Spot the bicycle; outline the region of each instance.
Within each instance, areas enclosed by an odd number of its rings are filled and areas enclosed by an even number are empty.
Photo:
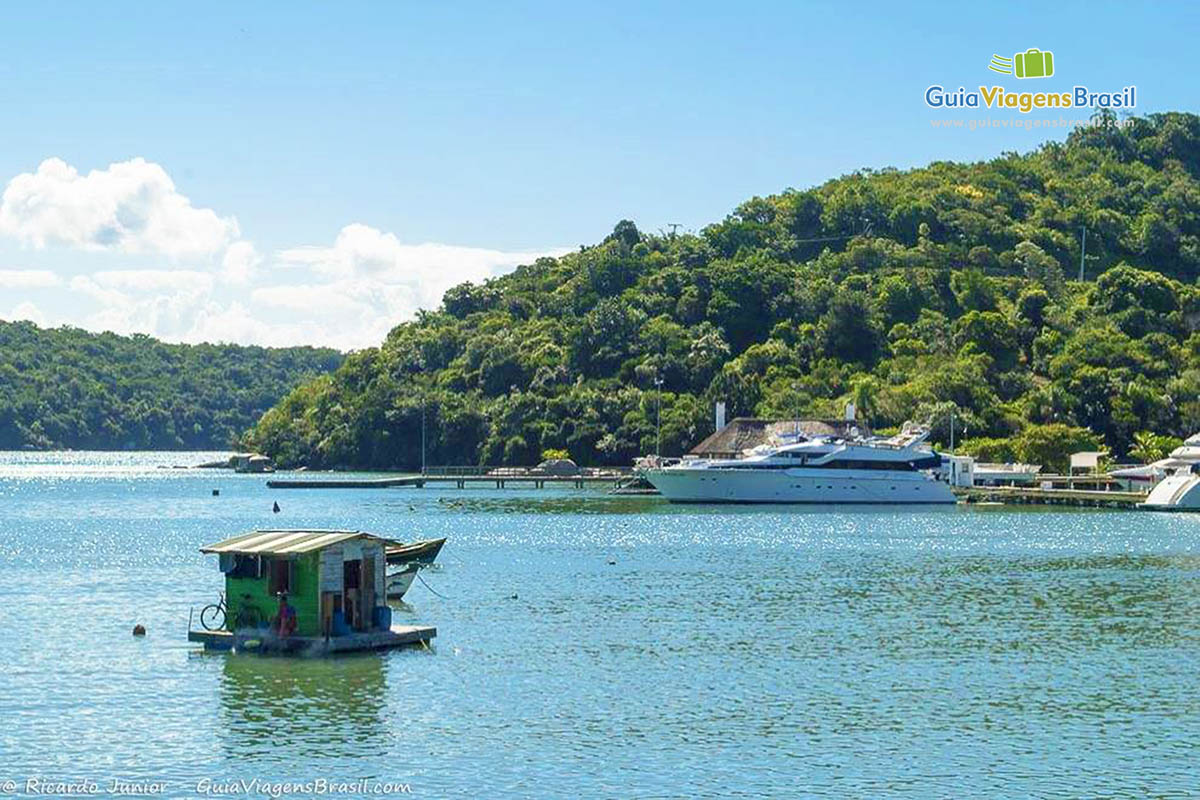
[[[204,607],[200,614],[200,623],[205,630],[212,631],[225,629],[228,615],[228,605],[226,596],[223,591],[218,602]],[[246,601],[242,604],[235,619],[235,629],[260,627],[263,620],[262,612],[251,601],[251,595],[245,594],[242,599]]]

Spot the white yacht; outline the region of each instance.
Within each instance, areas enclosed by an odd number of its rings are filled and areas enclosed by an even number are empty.
[[[1139,504],[1138,508],[1145,510],[1170,511],[1200,511],[1200,461],[1185,469],[1180,469],[1164,478],[1152,489],[1145,502]]]
[[[891,438],[869,437],[843,438],[797,434],[752,449],[741,459],[686,459],[675,465],[646,469],[642,474],[668,501],[682,503],[872,503],[876,504],[955,503],[955,497],[947,483],[937,480],[931,472],[941,466],[941,456],[923,444],[929,431],[907,425],[903,433]]]
[[[1116,480],[1126,489],[1148,491],[1166,477],[1174,475],[1190,474],[1191,468],[1200,463],[1200,432],[1186,439],[1181,446],[1172,450],[1168,457],[1149,464],[1121,468],[1110,471],[1109,475]]]

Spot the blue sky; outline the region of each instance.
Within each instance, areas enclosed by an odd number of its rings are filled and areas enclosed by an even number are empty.
[[[204,4],[110,4],[11,5],[0,35],[0,183],[13,190],[7,222],[0,209],[0,316],[149,333],[176,340],[309,341],[364,347],[419,306],[434,305],[449,279],[483,279],[529,257],[597,241],[622,217],[653,231],[675,222],[696,230],[751,196],[815,184],[860,167],[908,167],[942,159],[980,159],[1066,135],[1047,130],[933,130],[930,119],[970,115],[934,112],[922,102],[926,86],[1001,85],[1014,90],[1066,90],[1078,83],[1104,91],[1138,85],[1138,113],[1196,109],[1200,88],[1187,65],[1200,27],[1192,4],[996,4],[682,4]],[[999,76],[985,69],[992,54],[1010,55],[1031,46],[1054,51],[1057,75],[1040,83]],[[101,218],[115,208],[135,221],[117,239]],[[47,158],[66,168],[37,177]],[[28,205],[64,207],[32,218]]]

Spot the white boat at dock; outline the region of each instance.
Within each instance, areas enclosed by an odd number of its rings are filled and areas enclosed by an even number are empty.
[[[1167,477],[1187,473],[1200,462],[1200,432],[1186,439],[1182,445],[1172,450],[1168,457],[1148,464],[1123,467],[1110,471],[1109,476],[1121,483],[1126,488],[1147,491],[1156,486]]]
[[[1143,510],[1176,511],[1200,511],[1200,463],[1196,463],[1185,470],[1181,469],[1159,481],[1154,487],[1144,502],[1137,507]]]
[[[957,502],[949,485],[933,476],[941,464],[941,456],[924,444],[929,430],[909,424],[901,433],[891,438],[851,436],[809,436],[798,433],[754,448],[742,458],[724,459],[687,458],[674,465],[646,469],[641,473],[672,503],[950,504]]]

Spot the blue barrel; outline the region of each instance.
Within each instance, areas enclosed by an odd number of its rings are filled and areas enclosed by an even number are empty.
[[[376,606],[373,610],[373,620],[375,628],[385,630],[389,630],[391,626],[392,610],[388,605]]]

